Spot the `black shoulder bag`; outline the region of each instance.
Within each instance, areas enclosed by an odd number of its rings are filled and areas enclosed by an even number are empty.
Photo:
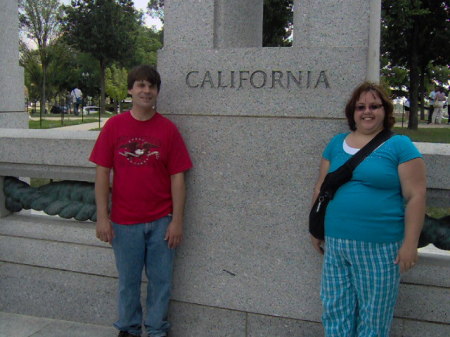
[[[324,240],[324,221],[326,209],[329,201],[333,199],[335,193],[340,186],[351,180],[353,171],[365,158],[385,141],[390,138],[393,134],[390,130],[385,129],[379,133],[367,144],[361,149],[351,158],[336,170],[327,174],[321,186],[319,194],[309,214],[309,231],[316,239]]]

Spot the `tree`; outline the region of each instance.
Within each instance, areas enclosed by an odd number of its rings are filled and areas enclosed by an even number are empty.
[[[51,41],[57,37],[59,32],[59,23],[58,18],[61,13],[60,5],[58,0],[19,0],[19,19],[21,28],[25,31],[27,37],[36,43],[42,71],[42,76],[40,84],[41,91],[40,98],[40,115],[45,111],[47,75],[47,70],[50,60],[48,50]]]
[[[263,47],[292,46],[292,41],[291,37],[293,30],[293,0],[264,0],[264,9],[263,32]]]
[[[115,102],[119,104],[119,112],[122,112],[121,101],[126,98],[128,93],[127,80],[127,70],[124,68],[119,68],[115,66],[117,65],[113,65],[106,69],[106,92]]]
[[[164,0],[149,0],[147,7],[148,13],[151,17],[160,19],[163,24],[164,22]]]
[[[37,102],[41,97],[42,75],[42,68],[40,64],[38,50],[31,50],[23,41],[19,41],[19,46],[20,56],[19,63],[24,69],[24,75],[25,85],[27,89],[27,95],[29,100],[33,102]]]
[[[418,111],[419,99],[423,102],[425,86],[425,78],[428,68],[433,64],[448,65],[450,62],[448,52],[445,47],[450,39],[449,20],[449,1],[427,0],[383,0],[382,5],[382,55],[388,58],[391,66],[399,66],[408,69],[409,77],[410,114],[408,128],[417,130],[418,124]]]
[[[100,72],[100,112],[104,114],[105,108],[105,69],[114,62],[124,63],[135,51],[135,41],[138,27],[142,22],[141,15],[134,8],[132,0],[72,0],[71,6],[65,6],[66,16],[62,19],[65,37],[67,42],[79,50],[90,54],[97,60]]]
[[[157,52],[162,46],[162,30],[158,31],[155,31],[151,28],[144,26],[140,26],[138,29],[134,48],[135,52],[128,58],[123,65],[129,69],[137,65],[143,64],[156,65],[157,63]]]

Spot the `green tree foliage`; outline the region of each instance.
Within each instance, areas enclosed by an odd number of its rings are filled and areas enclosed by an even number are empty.
[[[292,44],[291,36],[293,31],[293,0],[264,0],[264,9],[263,32],[263,47],[291,46]]]
[[[19,43],[20,58],[19,63],[24,69],[25,80],[25,84],[27,91],[28,99],[33,102],[37,102],[41,98],[42,75],[42,69],[39,54],[37,50],[31,50],[22,40]]]
[[[408,128],[417,130],[418,124],[417,111],[418,113],[419,100],[423,100],[425,88],[425,77],[429,72],[429,68],[433,65],[448,65],[450,62],[448,50],[448,43],[450,39],[449,20],[449,1],[433,0],[382,0],[382,55],[390,60],[388,66],[392,67],[396,66],[403,67],[408,70],[409,78],[409,91],[411,110]]]
[[[100,73],[100,109],[102,113],[105,111],[105,71],[107,67],[115,62],[124,63],[135,51],[137,31],[142,22],[140,13],[135,10],[132,0],[72,0],[71,6],[65,6],[66,15],[63,19],[63,24],[65,36],[67,42],[82,52],[88,53],[94,57],[98,61]]]
[[[140,64],[147,64],[156,66],[157,60],[157,52],[162,46],[162,31],[156,31],[151,28],[144,26],[140,26],[137,31],[135,46],[135,52],[128,58],[124,64],[128,69]]]
[[[127,82],[127,70],[124,68],[120,68],[115,65],[111,65],[113,66],[106,68],[106,92],[115,102],[119,104],[119,111],[122,112],[121,105],[121,101],[126,98],[128,93]]]
[[[19,18],[21,29],[25,32],[27,37],[32,40],[36,44],[39,57],[39,65],[41,69],[41,77],[39,82],[40,90],[40,111],[41,115],[45,111],[47,76],[47,69],[50,62],[49,50],[49,46],[54,39],[58,36],[59,30],[59,23],[58,18],[62,12],[58,0],[19,0]],[[35,77],[37,69],[33,69],[33,77]]]
[[[164,0],[149,0],[147,7],[148,13],[151,17],[160,19],[163,24],[164,22]]]

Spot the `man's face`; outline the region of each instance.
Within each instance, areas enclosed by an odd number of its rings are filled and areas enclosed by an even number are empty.
[[[156,100],[158,95],[158,90],[156,84],[153,84],[146,80],[139,80],[135,81],[132,88],[127,91],[132,97],[133,107],[139,107],[145,109],[154,109],[156,104]]]

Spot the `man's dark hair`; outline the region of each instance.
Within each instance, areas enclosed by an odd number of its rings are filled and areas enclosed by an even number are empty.
[[[154,67],[147,65],[140,65],[135,67],[128,73],[128,77],[127,82],[128,88],[130,91],[133,87],[135,81],[141,81],[145,80],[157,86],[158,93],[160,90],[161,84],[161,80],[160,75]]]

